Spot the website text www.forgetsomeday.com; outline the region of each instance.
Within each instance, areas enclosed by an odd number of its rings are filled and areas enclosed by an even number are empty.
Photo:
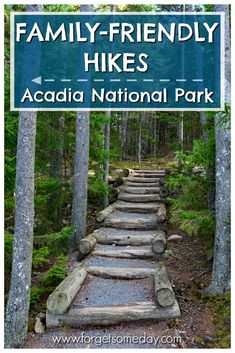
[[[113,335],[111,334],[99,336],[93,336],[89,335],[84,332],[82,332],[80,336],[73,335],[73,336],[52,336],[53,343],[66,344],[83,344],[88,345],[93,344],[97,346],[107,345],[111,344],[115,345],[116,344],[148,344],[157,346],[159,344],[181,344],[181,336],[173,336],[169,335],[157,336],[150,336],[145,333],[139,336],[135,335]]]

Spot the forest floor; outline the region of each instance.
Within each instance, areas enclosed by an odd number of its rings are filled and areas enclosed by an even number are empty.
[[[210,281],[212,263],[207,258],[211,243],[205,239],[190,236],[180,231],[176,224],[169,224],[167,234],[179,234],[184,239],[180,242],[172,242],[168,245],[168,249],[173,251],[173,257],[163,260],[173,283],[175,294],[181,310],[181,317],[174,320],[162,321],[157,323],[152,320],[129,323],[124,323],[107,327],[99,326],[86,327],[73,329],[68,327],[48,329],[44,334],[37,334],[33,332],[29,332],[24,348],[221,348],[229,346],[228,337],[229,317],[221,314],[221,308],[227,304],[226,298],[218,299],[210,299],[203,296],[202,291]],[[135,287],[129,288],[130,293],[122,293],[122,288],[114,294],[114,302],[120,294],[126,298],[131,297],[135,299],[135,295],[141,296],[138,300],[148,300],[150,285],[147,280],[141,292],[135,293]],[[71,269],[77,264],[76,253],[70,253],[69,258],[69,265]],[[92,293],[92,297],[99,296],[99,280],[94,288],[88,288]],[[107,335],[117,342],[106,342],[102,341]],[[135,341],[122,342],[130,336],[139,338]],[[154,168],[154,164],[150,163],[140,168]],[[140,337],[148,337],[148,342],[141,343]],[[129,167],[128,163],[120,163],[119,168]],[[166,337],[168,342],[160,340],[154,341],[160,337]],[[112,285],[108,285],[107,291],[113,291]],[[134,265],[133,260],[125,259],[127,266],[129,261]],[[84,300],[92,300],[84,293]],[[88,257],[86,261],[92,263],[92,258]],[[100,297],[101,304],[105,298]],[[101,280],[102,284],[106,280]],[[151,267],[151,261],[148,266]]]

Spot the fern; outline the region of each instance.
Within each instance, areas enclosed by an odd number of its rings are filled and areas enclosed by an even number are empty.
[[[189,210],[185,210],[179,209],[181,210],[177,210],[173,211],[172,215],[171,222],[174,223],[178,224],[180,229],[190,235],[192,235],[209,236],[213,234],[215,225],[214,217],[208,210],[196,211]]]

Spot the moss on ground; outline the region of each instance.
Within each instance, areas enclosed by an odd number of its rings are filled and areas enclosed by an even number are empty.
[[[209,299],[212,307],[212,310],[214,314],[214,318],[213,322],[216,327],[216,332],[215,336],[217,339],[216,341],[209,344],[208,346],[211,348],[230,348],[231,346],[231,296],[230,292],[229,292],[220,297],[218,296]]]

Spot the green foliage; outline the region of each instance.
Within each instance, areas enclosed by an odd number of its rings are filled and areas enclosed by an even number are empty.
[[[191,151],[187,153],[182,153],[180,150],[175,153],[177,158],[181,160],[183,163],[183,170],[186,172],[190,172],[194,166],[199,166],[203,167],[207,169],[208,168],[214,164],[215,144],[214,139],[212,139],[208,141],[196,140],[194,141],[192,151]]]
[[[155,6],[153,5],[137,4],[129,4],[122,7],[121,6],[121,10],[127,12],[146,12],[153,11],[155,10]]]
[[[231,129],[231,107],[230,105],[226,103],[225,106],[225,110],[218,113],[217,114],[218,118],[219,117],[217,124],[220,128],[223,128],[229,130]]]
[[[231,346],[231,294],[232,293],[228,292],[221,296],[211,297],[210,300],[212,309],[214,314],[214,318],[213,322],[216,327],[216,332],[215,334],[218,339],[217,339],[215,343],[211,343],[208,348],[230,348]]]
[[[30,306],[31,308],[37,304],[40,298],[44,292],[44,290],[40,288],[36,287],[32,287],[30,293]]]
[[[88,192],[88,196],[89,200],[96,201],[100,200],[105,195],[107,195],[108,191],[108,189],[106,183],[102,180],[101,180],[94,176],[95,177],[89,177]]]
[[[207,210],[197,211],[177,209],[177,210],[174,211],[171,219],[171,223],[174,223],[179,224],[179,228],[183,231],[190,235],[205,236],[209,236],[213,234],[215,223],[213,215]]]
[[[103,143],[104,139],[103,130],[104,124],[109,121],[109,119],[104,113],[100,112],[95,112],[97,113],[91,113],[90,122],[90,128],[92,132],[90,136],[90,147],[89,154],[90,162],[95,162],[99,169],[99,165],[103,163],[106,157],[103,147]]]
[[[8,232],[5,232],[4,237],[4,264],[5,274],[8,275],[11,273],[12,259],[12,249],[14,236]]]
[[[70,183],[66,182],[62,182],[59,178],[53,177],[41,177],[36,179],[35,186],[36,191],[35,200],[35,234],[43,234],[60,230],[62,225],[62,219],[63,215],[61,210],[62,204],[66,204],[70,202],[71,192]]]
[[[208,137],[208,141],[195,140],[191,151],[185,152],[177,151],[176,156],[181,162],[181,167],[166,178],[166,184],[173,193],[174,197],[170,198],[172,215],[171,222],[178,224],[179,228],[190,235],[205,236],[211,236],[214,234],[215,222],[214,216],[208,209],[208,192],[214,184],[214,173],[210,171],[214,169],[215,148],[214,133],[214,127],[211,118],[208,117],[207,129]],[[193,168],[200,167],[204,168],[205,172],[198,175],[193,173]]]
[[[49,250],[47,246],[46,246],[39,249],[33,250],[33,254],[32,263],[34,269],[36,269],[43,265],[48,263],[49,261]]]
[[[48,243],[48,247],[50,255],[55,255],[66,254],[66,253],[68,249],[69,242],[71,238],[71,234],[75,231],[75,227],[73,226],[69,226],[71,227],[66,227],[62,229],[59,233],[54,234],[50,236],[50,242]]]
[[[66,263],[67,258],[63,256],[59,256],[56,261],[55,265],[54,265],[46,272],[42,278],[42,284],[46,287],[55,287],[67,276]]]

